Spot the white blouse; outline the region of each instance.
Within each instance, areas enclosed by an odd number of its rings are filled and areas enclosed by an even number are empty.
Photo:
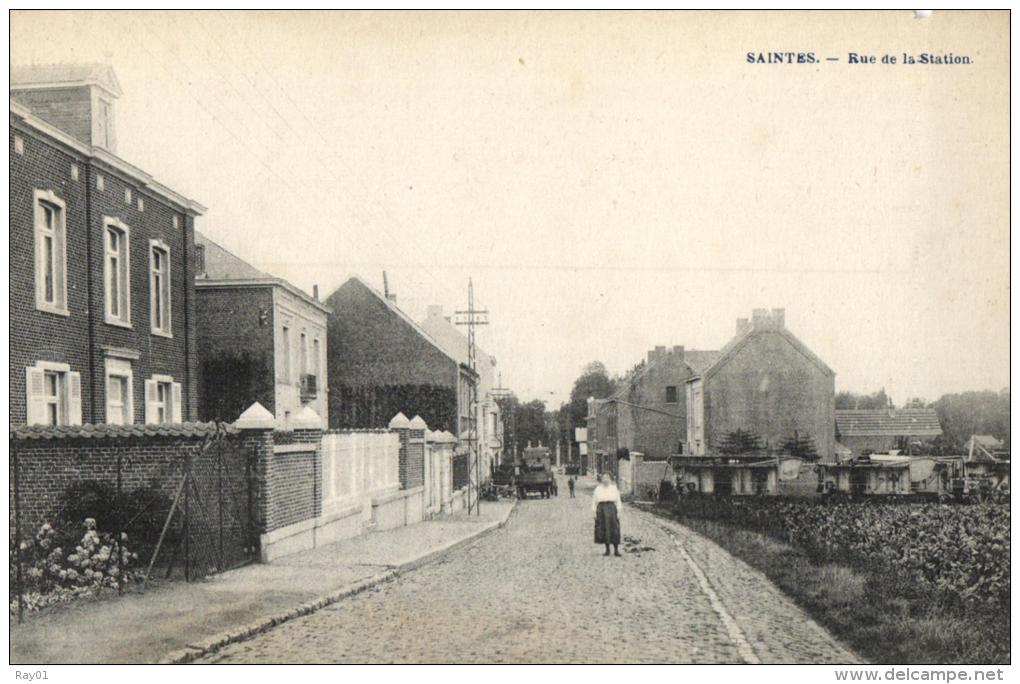
[[[618,518],[622,515],[622,501],[619,489],[614,485],[607,486],[600,484],[594,489],[592,501],[592,512],[596,512],[598,504],[604,502],[612,502],[616,504]]]

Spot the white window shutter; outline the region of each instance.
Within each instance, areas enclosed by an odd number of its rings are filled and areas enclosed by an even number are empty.
[[[144,422],[147,424],[153,424],[158,422],[158,397],[157,382],[154,380],[144,380],[145,396],[145,417]]]
[[[67,413],[69,425],[82,425],[82,411],[81,380],[80,373],[76,372],[71,372],[67,374],[68,380],[68,406]]]
[[[181,383],[174,382],[172,385],[172,422],[178,424],[183,422],[182,415],[183,415],[182,406],[182,388]]]
[[[44,377],[44,373],[42,369],[34,367],[26,367],[26,423],[30,425],[35,424],[45,423]]]

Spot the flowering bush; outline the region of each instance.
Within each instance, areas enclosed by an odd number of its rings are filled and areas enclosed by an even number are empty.
[[[674,508],[678,516],[718,520],[763,533],[799,547],[815,558],[863,565],[880,564],[902,572],[924,586],[951,598],[1008,605],[1010,589],[1010,513],[1008,504],[986,503],[963,505],[929,503],[831,502],[760,498],[693,496],[678,500]]]
[[[20,542],[23,590],[26,609],[33,610],[55,603],[67,601],[94,594],[104,588],[115,589],[136,579],[134,565],[139,557],[127,548],[127,534],[121,534],[120,543],[108,533],[100,533],[93,518],[84,520],[84,534],[74,548],[66,552],[61,542],[61,535],[48,523],[41,526],[35,537]],[[9,562],[11,586],[16,586],[16,562],[14,544],[11,540]],[[11,602],[11,612],[17,611],[17,599],[16,594]]]

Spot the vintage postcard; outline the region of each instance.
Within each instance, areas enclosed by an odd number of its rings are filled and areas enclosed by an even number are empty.
[[[825,664],[838,679],[1000,681],[1010,660],[1010,11],[16,11],[9,13],[9,357],[10,663],[18,679],[49,679],[44,666],[63,664]]]

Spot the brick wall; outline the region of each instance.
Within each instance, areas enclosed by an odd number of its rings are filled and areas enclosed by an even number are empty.
[[[26,368],[41,360],[70,364],[71,371],[81,373],[83,382],[83,420],[88,420],[86,384],[90,359],[88,336],[88,283],[84,258],[87,250],[86,211],[86,190],[87,176],[82,159],[12,127],[9,138],[10,182],[9,274],[10,368],[10,423],[25,423],[27,409],[25,388]],[[37,310],[35,300],[34,236],[34,204],[33,193],[35,189],[52,191],[66,203],[67,289],[68,317]],[[15,135],[24,141],[24,154],[17,154],[15,150]],[[74,164],[79,165],[79,180],[72,180],[71,169]]]
[[[115,492],[119,470],[122,492],[127,494],[140,488],[152,488],[146,496],[158,496],[151,510],[159,512],[144,530],[132,526],[129,539],[137,549],[140,538],[148,538],[150,554],[178,490],[182,492],[169,532],[169,539],[180,539],[184,529],[184,515],[187,510],[191,560],[195,569],[221,567],[220,548],[226,568],[252,559],[258,531],[254,523],[254,507],[258,492],[248,489],[255,448],[248,432],[216,443],[203,451],[203,438],[153,436],[149,437],[104,439],[11,439],[9,498],[13,515],[18,508],[22,535],[33,536],[43,522],[56,523],[68,500],[65,494],[72,485],[89,482],[103,483]],[[115,532],[122,525],[134,523],[123,519],[96,520],[100,531]],[[161,563],[168,563],[171,555],[183,553],[172,542],[160,558]],[[181,491],[182,480],[190,467],[193,485]]]
[[[91,118],[92,109],[90,87],[77,87],[64,89],[16,90],[11,92],[11,98],[29,108],[36,116],[82,141],[87,142],[92,141]]]
[[[196,328],[199,377],[199,419],[233,421],[256,400],[275,415],[274,341],[273,297],[271,288],[197,288],[196,293]]]
[[[693,374],[683,359],[683,348],[675,350],[663,350],[657,358],[652,361],[646,371],[637,378],[622,398],[627,402],[644,408],[621,406],[618,421],[618,430],[620,434],[620,445],[641,453],[651,458],[665,458],[678,452],[680,443],[686,441],[686,427],[687,417],[685,383]],[[676,387],[677,402],[666,403],[666,386]]]
[[[301,521],[318,517],[322,512],[321,459],[320,446],[322,433],[318,430],[300,430],[291,432],[278,432],[272,435],[273,447],[265,452],[265,461],[260,470],[261,490],[264,494],[260,500],[260,532],[270,532]],[[294,451],[295,447],[308,448]]]
[[[155,374],[169,375],[182,384],[184,404],[181,417],[186,421],[195,419],[197,397],[195,344],[193,263],[194,221],[179,208],[115,172],[98,167],[85,158],[27,127],[11,125],[10,163],[11,349],[11,423],[22,423],[26,420],[25,368],[41,360],[67,363],[82,376],[82,421],[88,423],[105,423],[105,346],[129,350],[139,358],[132,360],[135,422],[144,421],[144,380]],[[66,205],[67,283],[69,317],[38,311],[35,306],[33,189],[52,190]],[[104,261],[105,216],[117,218],[130,227],[131,328],[105,323]],[[152,334],[150,323],[149,280],[149,239],[160,239],[170,248],[172,338]],[[14,152],[14,135],[24,140],[24,154]],[[78,166],[78,180],[72,178],[72,165]],[[103,177],[103,190],[97,189],[98,175]],[[126,201],[125,189],[131,189],[131,202]]]
[[[421,430],[408,430],[409,436],[406,454],[406,480],[402,479],[403,488],[408,489],[424,485],[425,432]]]
[[[192,561],[211,567],[218,564],[220,509],[222,505],[227,560],[231,565],[257,556],[258,535],[322,515],[321,430],[304,430],[275,434],[270,430],[246,430],[215,443],[203,451],[203,438],[166,437],[120,438],[12,439],[9,465],[12,518],[18,508],[22,535],[34,535],[42,523],[56,521],[70,486],[91,480],[116,487],[119,467],[122,491],[129,492],[140,487],[156,487],[167,505],[175,497],[187,468],[191,469],[194,486],[188,490]],[[178,533],[183,527],[184,498],[182,494],[172,527]],[[101,530],[113,531],[121,521],[98,521]]]

